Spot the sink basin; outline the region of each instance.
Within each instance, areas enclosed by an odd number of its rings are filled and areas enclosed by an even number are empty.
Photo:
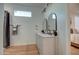
[[[52,35],[40,32],[38,33],[37,34],[43,37],[54,37],[53,33]]]
[[[54,35],[53,34],[51,31],[47,31],[45,32],[44,30],[40,31],[44,34]]]

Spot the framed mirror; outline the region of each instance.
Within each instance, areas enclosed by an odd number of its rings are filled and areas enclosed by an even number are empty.
[[[56,13],[50,13],[48,17],[48,22],[50,31],[53,31],[54,35],[57,36],[57,17]]]

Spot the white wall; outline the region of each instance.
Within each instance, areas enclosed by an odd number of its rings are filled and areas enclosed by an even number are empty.
[[[21,6],[17,4],[18,5],[12,4],[5,4],[4,9],[9,11],[11,16],[11,23],[14,24],[18,24],[22,26],[19,27],[18,34],[16,35],[12,35],[12,32],[11,35],[11,45],[22,45],[31,44],[35,44],[36,42],[35,38],[35,34],[34,29],[35,31],[35,25],[38,25],[39,31],[42,29],[42,19],[43,21],[41,10],[42,12],[42,7],[29,7]],[[14,10],[28,11],[32,11],[32,18],[27,18],[21,17],[23,18],[19,17],[15,17],[13,14]]]
[[[47,7],[47,12],[45,13],[45,17],[46,19],[51,12],[54,13],[56,13],[57,17],[57,26],[58,38],[56,44],[56,54],[68,54],[69,53],[68,49],[69,51],[68,47],[69,49],[69,36],[70,38],[69,33],[69,28],[68,30],[69,26],[68,27],[69,23],[68,22],[69,18],[68,15],[69,17],[68,12],[68,4],[50,4],[48,8]]]
[[[0,4],[0,54],[3,54],[3,27],[4,17],[4,13],[3,4]]]

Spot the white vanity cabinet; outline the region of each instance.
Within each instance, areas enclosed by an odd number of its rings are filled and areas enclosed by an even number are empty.
[[[39,33],[37,33],[36,36],[36,41],[37,45],[40,55],[55,55],[55,37],[52,35],[45,34]]]

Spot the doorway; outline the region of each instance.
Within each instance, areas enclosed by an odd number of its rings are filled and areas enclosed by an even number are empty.
[[[79,55],[79,16],[77,14],[73,16],[73,19],[71,19],[70,24],[71,24],[70,27],[70,37],[71,35],[70,39],[71,43],[71,48],[70,46],[71,50],[71,54],[74,55]]]
[[[10,13],[8,11],[4,11],[4,41],[3,39],[4,45],[3,43],[4,48],[8,48],[10,45]]]

